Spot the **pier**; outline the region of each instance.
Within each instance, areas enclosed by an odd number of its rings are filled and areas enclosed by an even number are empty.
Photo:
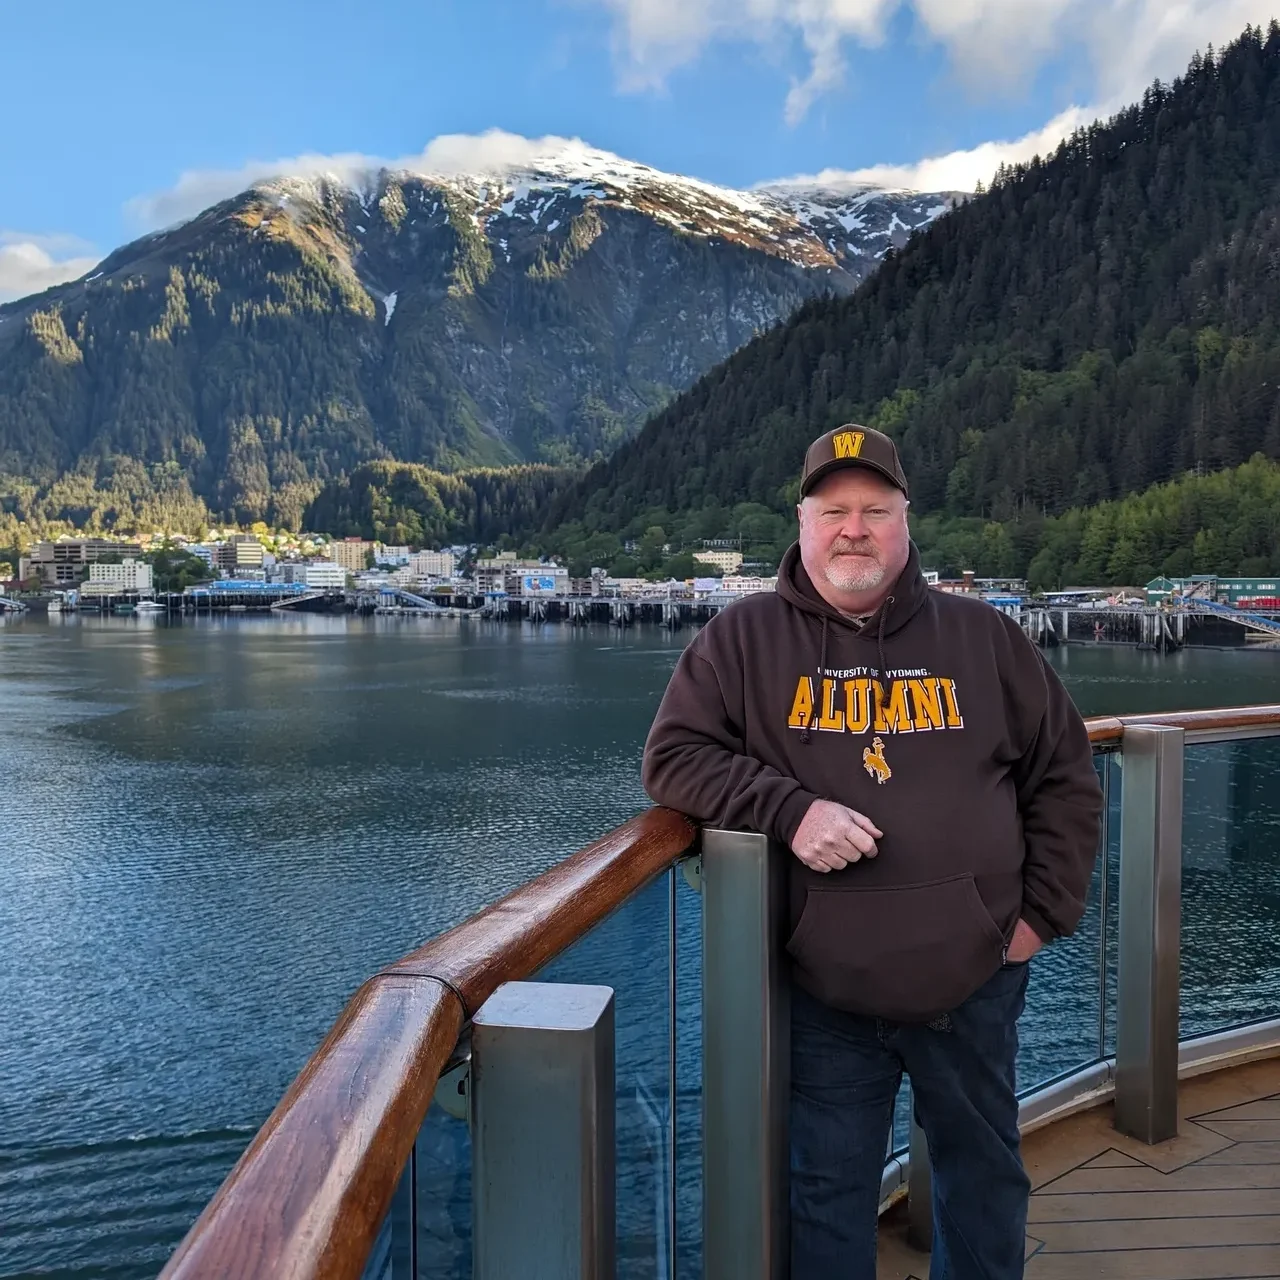
[[[185,616],[224,613],[278,614],[292,612],[352,613],[414,619],[469,619],[511,623],[661,627],[673,631],[703,626],[724,609],[747,597],[739,593],[717,592],[695,597],[685,594],[634,596],[529,596],[438,591],[427,595],[388,585],[375,590],[316,589],[297,584],[226,580],[202,586],[144,597],[136,593],[84,597],[61,609],[108,614],[132,613],[144,602],[159,606],[156,616]],[[1123,645],[1167,654],[1188,646],[1280,646],[1280,613],[1259,613],[1196,597],[1150,605],[1094,606],[1051,604],[1041,598],[1000,598],[987,602],[1015,620],[1029,638],[1042,649],[1071,644]],[[0,597],[0,614],[27,611],[27,603]],[[46,602],[32,601],[37,610]]]

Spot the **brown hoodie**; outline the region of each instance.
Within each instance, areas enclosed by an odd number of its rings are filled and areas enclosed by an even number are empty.
[[[749,597],[718,614],[692,641],[679,660],[646,743],[642,780],[652,799],[717,827],[765,832],[788,847],[814,799],[837,801],[867,815],[883,833],[877,856],[824,875],[791,858],[791,952],[795,979],[819,999],[844,1010],[906,1022],[928,1021],[958,1006],[1000,968],[1019,916],[1045,941],[1073,932],[1082,915],[1100,839],[1101,792],[1084,723],[1056,675],[1014,621],[981,600],[931,591],[921,574],[916,548],[883,607],[859,629],[818,596],[793,545],[781,564],[777,592]]]

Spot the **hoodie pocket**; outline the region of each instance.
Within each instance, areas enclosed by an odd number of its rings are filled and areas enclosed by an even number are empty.
[[[801,973],[801,984],[832,1007],[903,1022],[928,1021],[959,1006],[1000,968],[1004,939],[979,894],[972,875],[966,874],[917,885],[879,888],[810,887],[799,923],[787,947]]]

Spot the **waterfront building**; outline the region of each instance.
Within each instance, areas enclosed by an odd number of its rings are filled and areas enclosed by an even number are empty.
[[[456,566],[456,558],[453,552],[448,550],[429,550],[425,549],[408,556],[406,563],[413,576],[418,579],[433,578],[448,579],[453,576]]]
[[[1201,598],[1217,603],[1245,608],[1280,609],[1280,575],[1223,577],[1215,575],[1194,575],[1190,577],[1171,578],[1160,576],[1145,585],[1146,602],[1150,605],[1160,604],[1172,598]]]
[[[153,592],[153,571],[151,565],[133,558],[127,558],[121,563],[94,563],[89,566],[89,578],[81,588],[81,596],[94,597],[134,594],[149,597]]]
[[[972,593],[978,590],[974,570],[964,570],[961,579],[939,579],[931,584],[935,589],[949,593]]]
[[[560,566],[526,562],[522,565],[518,578],[518,595],[529,598],[561,597],[569,594],[569,577],[567,568]]]
[[[339,563],[329,560],[315,560],[301,566],[302,572],[301,577],[294,576],[294,582],[301,581],[309,590],[340,590],[346,587],[347,572]]]
[[[91,565],[102,560],[141,556],[142,550],[140,543],[90,537],[62,538],[34,544],[27,555],[20,557],[18,578],[23,581],[35,577],[48,586],[74,585],[87,577]]]
[[[750,594],[759,592],[776,590],[777,576],[767,578],[759,577],[725,576],[720,582],[720,590],[734,594]]]

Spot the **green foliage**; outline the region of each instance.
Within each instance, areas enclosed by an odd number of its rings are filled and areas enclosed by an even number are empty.
[[[911,521],[923,563],[953,577],[970,568],[980,576],[1027,577],[1034,590],[1079,586],[1141,586],[1159,575],[1232,574],[1280,574],[1280,464],[1259,454],[1237,468],[1201,476],[1194,473],[1125,498],[1047,518],[1026,511],[1003,523],[937,515]]]
[[[154,587],[157,592],[180,592],[189,587],[209,580],[213,575],[207,563],[199,557],[187,551],[170,540],[166,540],[159,548],[144,554],[143,559],[152,565]]]
[[[26,547],[33,541],[76,532],[95,534],[113,533],[190,532],[206,527],[210,516],[203,502],[195,497],[182,470],[174,463],[146,466],[130,458],[108,457],[44,484],[0,474],[0,546]]]
[[[493,269],[493,257],[486,238],[474,212],[459,194],[446,190],[442,195],[442,202],[456,239],[450,294],[457,297],[473,294],[488,281]]]
[[[195,494],[220,518],[242,523],[262,518],[294,530],[322,488],[365,463],[398,458],[445,472],[538,463],[567,468],[606,457],[682,387],[750,338],[764,319],[785,315],[826,281],[781,259],[679,232],[643,214],[590,200],[563,226],[536,226],[497,214],[479,219],[474,200],[424,179],[384,175],[379,190],[361,195],[320,182],[307,194],[250,191],[169,232],[126,247],[103,262],[92,279],[0,307],[0,471],[47,483],[58,475],[94,468],[107,456],[178,466]]]
[[[1182,80],[1150,88],[1140,104],[1072,136],[1050,157],[1002,170],[992,188],[919,233],[851,297],[810,300],[789,323],[760,336],[678,398],[556,504],[548,527],[574,520],[593,530],[622,530],[654,508],[677,513],[748,500],[780,514],[788,509],[804,448],[819,433],[847,420],[873,423],[893,435],[902,453],[915,514],[970,520],[946,525],[947,553],[1013,565],[1023,555],[998,529],[1029,528],[1034,520],[1116,499],[1187,472],[1235,467],[1256,453],[1280,455],[1280,29],[1252,29],[1222,54],[1196,58]],[[1124,543],[1113,564],[1134,567],[1161,560],[1142,540],[1118,530]],[[1100,571],[1112,564],[1098,550],[1087,563]]]
[[[539,523],[551,497],[573,475],[550,467],[534,466],[445,474],[417,464],[381,462],[366,464],[324,488],[303,516],[307,528],[322,529],[336,537],[364,536],[395,545],[435,546],[456,543],[486,543]]]

